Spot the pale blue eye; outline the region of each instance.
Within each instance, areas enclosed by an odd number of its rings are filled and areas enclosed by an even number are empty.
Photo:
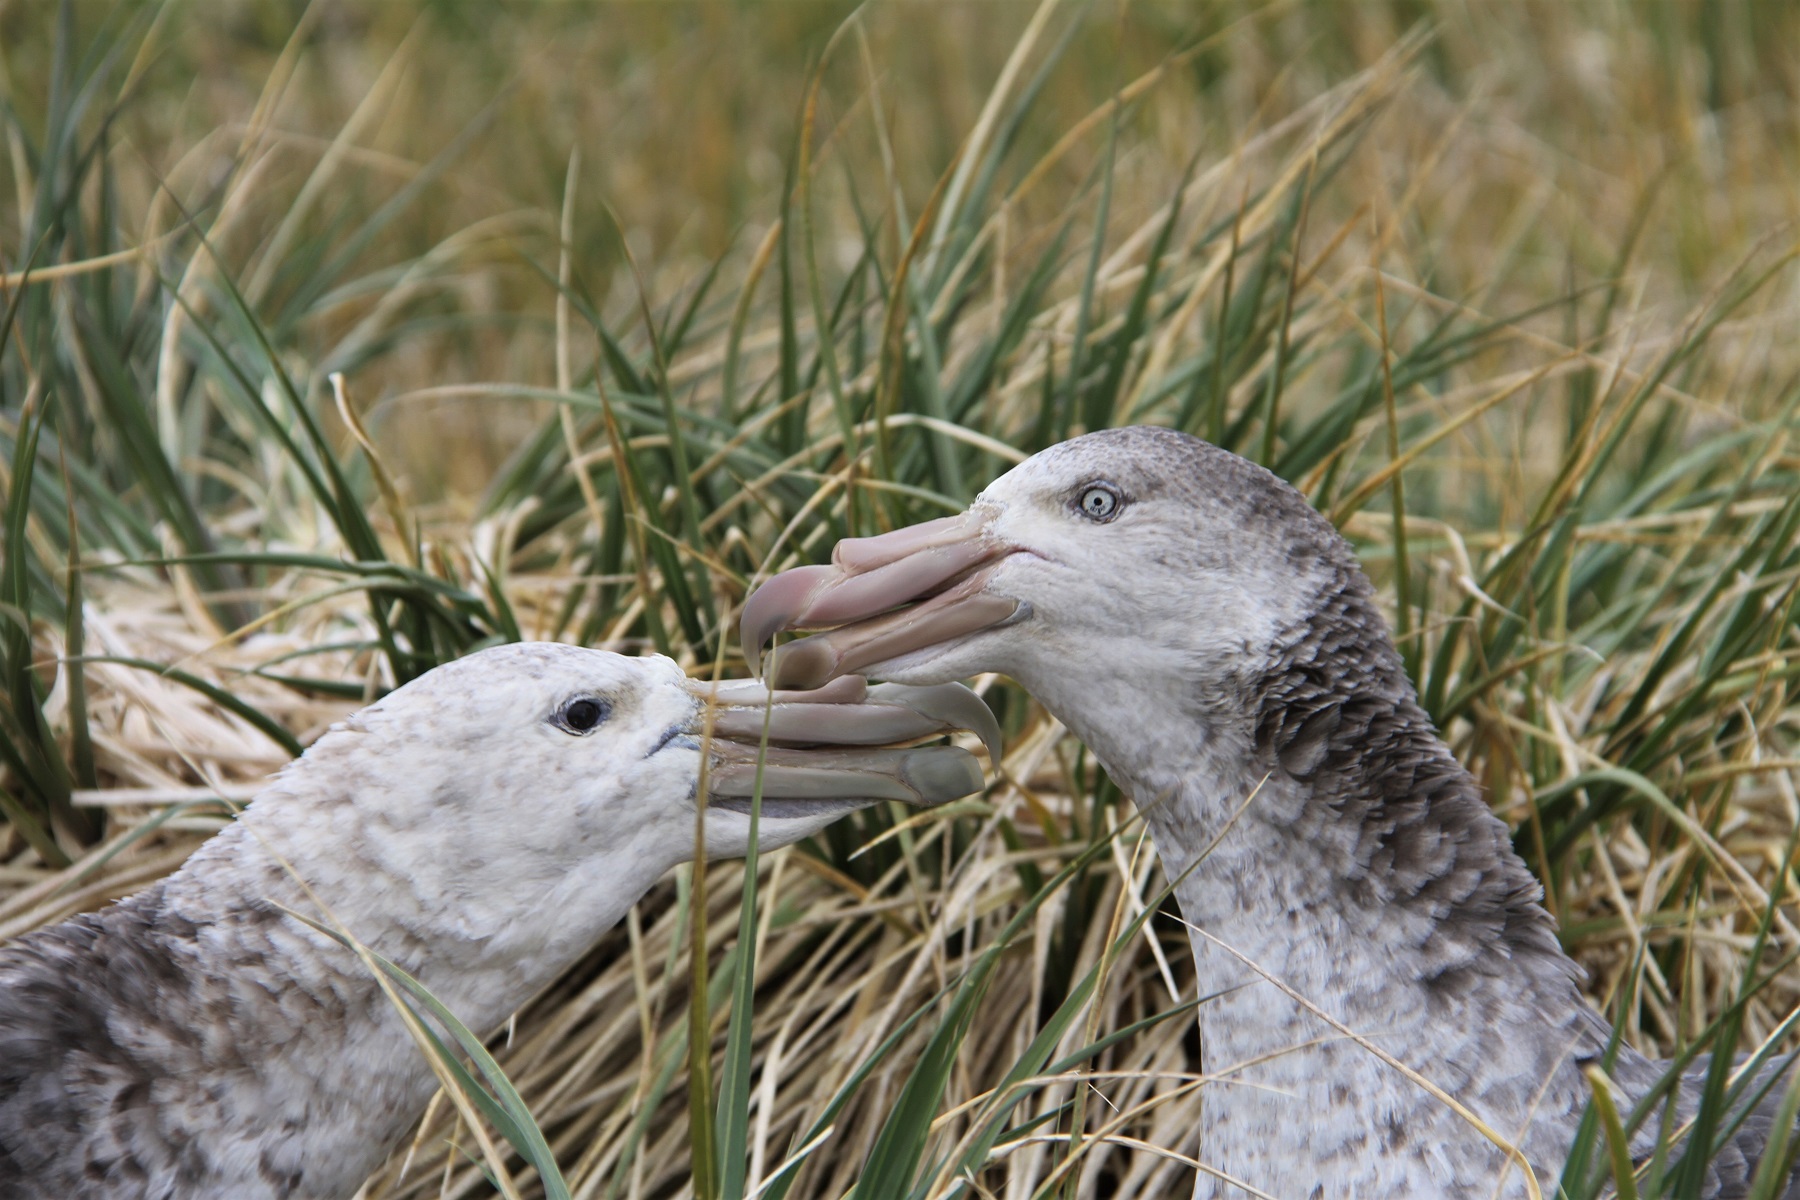
[[[1109,487],[1094,485],[1082,491],[1077,501],[1077,506],[1084,516],[1096,522],[1104,522],[1110,520],[1116,513],[1120,505],[1119,493]]]

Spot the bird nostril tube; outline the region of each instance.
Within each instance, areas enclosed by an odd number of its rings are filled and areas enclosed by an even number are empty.
[[[921,552],[979,539],[982,524],[966,512],[925,522],[872,537],[842,539],[836,544],[832,556],[834,564],[851,571],[865,571],[914,556]]]
[[[815,589],[802,611],[795,614],[792,623],[800,627],[827,627],[841,625],[875,616],[930,594],[995,554],[993,548],[981,541],[971,541],[928,547],[903,559],[853,574],[841,574]]]

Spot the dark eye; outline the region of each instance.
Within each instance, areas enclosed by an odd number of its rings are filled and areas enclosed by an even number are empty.
[[[600,725],[609,716],[610,706],[601,700],[583,697],[573,700],[564,705],[555,718],[555,723],[572,734],[581,735],[588,733]]]
[[[1123,504],[1119,491],[1109,485],[1093,484],[1083,489],[1077,498],[1076,507],[1087,518],[1098,523],[1110,522]]]

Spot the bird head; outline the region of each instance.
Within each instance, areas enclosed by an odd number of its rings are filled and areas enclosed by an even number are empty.
[[[753,800],[761,790],[754,840],[764,851],[797,841],[849,812],[885,800],[931,806],[981,789],[981,770],[967,750],[941,745],[895,747],[966,727],[997,738],[986,706],[965,688],[867,687],[861,679],[841,679],[820,692],[769,692],[758,682],[715,684],[691,679],[668,657],[632,658],[565,644],[503,645],[466,656],[421,676],[337,724],[251,805],[241,825],[284,859],[330,905],[341,896],[371,928],[391,923],[431,929],[434,939],[486,940],[512,929],[520,936],[579,939],[618,918],[669,867],[692,858],[741,856],[751,844]]]
[[[818,686],[843,671],[914,683],[940,682],[992,670],[1013,676],[1081,732],[1118,723],[1136,707],[1223,703],[1319,605],[1322,594],[1360,581],[1349,547],[1299,493],[1264,469],[1197,439],[1163,429],[1136,427],[1093,433],[1046,449],[991,483],[964,513],[874,537],[839,542],[830,565],[795,569],[769,580],[745,605],[742,640],[753,656],[779,629],[830,629],[778,648],[769,676],[779,686]]]

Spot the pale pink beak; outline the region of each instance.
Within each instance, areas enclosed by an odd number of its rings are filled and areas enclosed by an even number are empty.
[[[802,567],[774,576],[747,599],[741,622],[742,643],[751,672],[760,672],[762,649],[776,633],[782,630],[838,627],[781,647],[771,667],[771,686],[810,688],[877,663],[1005,623],[1019,614],[1021,603],[986,591],[993,567],[1015,548],[989,533],[985,515],[968,512],[871,537],[838,542],[831,565]]]

